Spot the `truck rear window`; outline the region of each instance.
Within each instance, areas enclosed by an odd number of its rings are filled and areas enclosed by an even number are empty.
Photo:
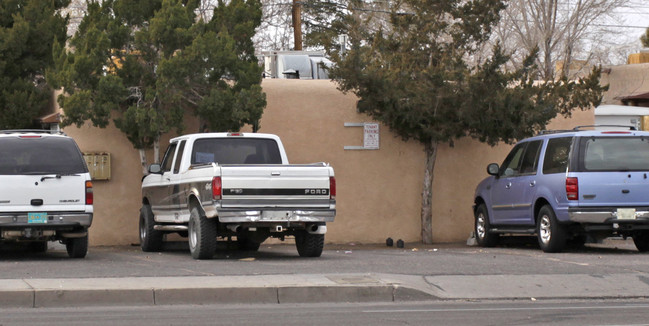
[[[191,164],[201,164],[214,162],[221,164],[282,164],[281,157],[277,143],[273,139],[251,138],[207,138],[196,140],[194,144],[191,159]]]
[[[580,153],[581,161],[581,170],[586,171],[649,171],[649,139],[644,137],[585,137],[581,139]]]
[[[0,139],[0,175],[49,174],[74,174],[87,172],[85,162],[74,140],[70,138],[52,137],[22,138],[4,137]]]

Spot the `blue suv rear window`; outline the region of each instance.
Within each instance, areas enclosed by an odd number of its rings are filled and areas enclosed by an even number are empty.
[[[585,137],[581,139],[579,155],[581,159],[579,169],[583,171],[649,171],[649,139],[642,137]]]

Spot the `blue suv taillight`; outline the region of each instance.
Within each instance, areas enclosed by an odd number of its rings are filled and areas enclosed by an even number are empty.
[[[578,182],[578,178],[574,177],[567,177],[566,180],[566,189],[567,199],[570,200],[578,200],[579,190]]]

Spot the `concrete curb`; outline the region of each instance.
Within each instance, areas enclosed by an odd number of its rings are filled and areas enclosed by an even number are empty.
[[[649,297],[649,275],[645,273],[621,273],[617,274],[596,275],[584,274],[552,274],[530,275],[477,275],[425,276],[425,281],[433,287],[433,294],[442,299],[531,299],[582,298],[640,298]]]
[[[194,304],[203,305],[211,304],[262,303],[274,304],[293,303],[344,302],[385,302],[415,300],[430,300],[435,298],[428,293],[399,284],[388,283],[376,276],[363,274],[364,275],[298,275],[242,276],[178,277],[101,278],[0,280],[0,307],[18,307],[22,308],[97,306],[167,305]]]
[[[23,308],[56,307],[113,306],[241,304],[256,303],[269,304],[339,302],[385,302],[447,300],[546,299],[633,298],[649,298],[649,273],[621,273],[604,275],[570,274],[515,275],[446,275],[430,276],[387,274],[306,274],[231,276],[151,277],[43,279],[0,279],[0,308],[16,307]]]

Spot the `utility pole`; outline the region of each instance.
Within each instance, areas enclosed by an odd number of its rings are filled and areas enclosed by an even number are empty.
[[[302,50],[302,41],[301,18],[301,0],[293,0],[292,13],[292,17],[294,32],[294,50],[298,51]]]

